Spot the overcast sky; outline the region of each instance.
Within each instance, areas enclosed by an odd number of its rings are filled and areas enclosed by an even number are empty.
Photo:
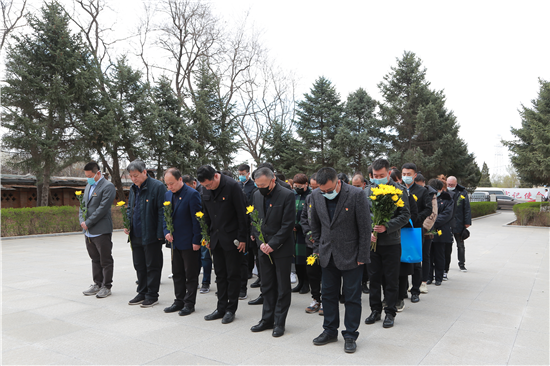
[[[499,164],[496,158],[500,139],[511,139],[510,127],[521,127],[518,111],[522,103],[529,106],[539,91],[538,78],[550,80],[549,14],[550,1],[355,1],[215,0],[210,2],[221,16],[230,21],[249,12],[249,19],[262,34],[262,43],[283,68],[294,72],[298,79],[298,100],[308,91],[319,76],[324,76],[333,82],[343,101],[352,92],[362,86],[375,100],[381,100],[377,85],[406,50],[416,53],[427,69],[427,79],[436,90],[444,89],[447,98],[446,107],[454,112],[460,125],[460,135],[475,155],[480,168],[484,161],[489,165],[491,173],[504,172],[504,166],[509,162],[507,148],[501,148],[502,158]],[[111,0],[110,4],[118,14],[118,27],[134,27],[137,13],[142,9],[139,0]],[[31,0],[34,6],[41,4],[39,0]]]

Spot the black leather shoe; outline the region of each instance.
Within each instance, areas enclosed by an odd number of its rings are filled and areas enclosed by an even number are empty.
[[[174,303],[169,307],[165,308],[164,311],[166,313],[171,313],[176,312],[182,309],[184,307],[175,303]]]
[[[299,294],[305,294],[309,293],[310,290],[309,285],[310,284],[304,284],[301,289],[300,288]]]
[[[235,318],[235,314],[231,312],[227,311],[229,312],[226,312],[222,319],[222,324],[227,324],[233,322],[234,318]]]
[[[435,281],[435,286],[439,286],[443,283],[441,281]]]
[[[354,339],[350,338],[345,338],[345,342],[344,349],[346,353],[354,353],[356,350],[356,342]]]
[[[259,277],[258,279],[249,286],[252,288],[257,288],[261,287],[261,281]]]
[[[376,310],[373,310],[369,316],[365,319],[365,324],[373,324],[377,321],[381,319],[381,313]]]
[[[433,283],[433,280],[431,279],[427,281],[426,284],[429,285]]]
[[[324,332],[323,333],[314,339],[313,340],[313,344],[316,345],[325,345],[332,342],[336,342],[338,338],[337,335],[333,336],[330,336],[328,333]]]
[[[224,314],[220,312],[216,309],[215,311],[210,314],[207,315],[203,318],[208,321],[213,320],[219,319],[224,317]]]
[[[411,294],[411,301],[412,303],[416,303],[419,302],[419,295],[417,294]]]
[[[278,326],[280,325],[276,326],[275,327],[273,330],[272,335],[274,337],[282,337],[280,336],[284,335],[285,330],[284,326]]]
[[[180,310],[178,314],[181,316],[184,316],[189,315],[195,311],[195,308],[193,307],[187,307],[187,306]]]
[[[290,291],[295,292],[299,292],[302,288],[303,287],[303,283],[298,283],[298,285],[291,289],[293,290]]]
[[[258,324],[251,327],[251,331],[254,332],[260,332],[269,329],[273,329],[273,324],[271,324],[264,320],[260,320],[260,321]]]
[[[258,305],[263,304],[264,300],[262,296],[260,295],[261,296],[257,296],[259,297],[255,299],[248,302],[249,305]]]
[[[383,326],[385,328],[389,328],[393,327],[394,323],[394,316],[390,314],[386,314],[385,321],[384,319]]]
[[[369,294],[369,292],[370,292],[368,287],[367,284],[368,283],[363,283],[362,286],[362,292],[365,294]]]

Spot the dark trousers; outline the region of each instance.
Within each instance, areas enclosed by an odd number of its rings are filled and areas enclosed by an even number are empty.
[[[249,252],[249,248],[248,243],[247,241],[246,248],[246,252],[241,254],[241,262],[240,275],[241,281],[240,292],[242,292],[246,293],[247,289],[248,280],[249,268],[248,260]]]
[[[359,334],[357,330],[360,324],[361,318],[361,299],[362,289],[361,285],[363,269],[362,265],[350,270],[339,270],[335,265],[332,256],[326,268],[322,268],[323,307],[324,313],[323,329],[332,336],[336,336],[340,325],[339,306],[339,296],[343,281],[343,294],[345,298],[345,307],[344,324],[345,328],[342,332],[343,338],[348,338],[357,339]]]
[[[93,237],[93,238],[85,236],[85,241],[87,250],[92,262],[92,274],[94,283],[101,287],[104,286],[109,289],[112,287],[112,282],[114,267],[114,260],[112,256],[112,249],[113,245],[111,240],[112,234],[103,234],[97,237]]]
[[[302,284],[301,285],[306,287],[306,289],[309,285],[309,280],[307,274],[307,265],[305,264],[295,264],[296,273],[298,280],[298,285]]]
[[[371,263],[369,264],[370,292],[369,300],[371,311],[377,311],[382,312],[382,302],[381,295],[382,279],[384,278],[385,282],[384,295],[386,302],[386,306],[384,309],[385,313],[395,316],[397,311],[396,306],[398,298],[399,278],[401,255],[401,244],[395,245],[377,245],[376,252],[371,250]]]
[[[408,285],[408,276],[399,276],[398,293],[398,300],[400,301],[404,299],[409,295],[407,295]]]
[[[317,262],[312,265],[307,265],[306,268],[309,284],[311,290],[312,298],[321,303],[321,292],[322,270],[321,265]],[[308,257],[313,254],[313,249],[308,247],[307,246],[306,252]]]
[[[440,242],[433,242],[431,248],[431,261],[430,278],[434,278],[434,271],[435,273],[435,281],[442,281],[443,277],[445,261],[445,249],[446,243]]]
[[[261,263],[260,268],[262,276],[261,293],[264,300],[262,312],[262,320],[275,325],[285,326],[286,319],[291,302],[291,288],[290,275],[291,271],[292,257],[275,258],[271,256],[272,264],[268,256],[261,253],[258,258]]]
[[[369,281],[369,276],[368,271],[369,273],[368,266],[370,265],[366,264],[365,263],[362,278],[362,283],[366,283],[365,284]]]
[[[162,251],[163,241],[159,241],[145,245],[138,244],[132,241],[132,254],[134,266],[137,273],[138,283],[137,292],[145,296],[146,299],[158,301],[158,295],[160,284],[161,274],[163,263],[163,255]]]
[[[434,239],[424,238],[423,245],[423,251],[422,274],[422,282],[427,282],[429,278],[430,279],[434,276],[430,274],[430,270],[432,261],[431,256],[431,247]]]
[[[200,264],[200,251],[194,251],[193,249],[181,250],[173,247],[172,268],[175,296],[175,303],[179,306],[194,307],[196,302],[197,289],[198,283],[198,274],[200,271],[199,262]]]
[[[459,266],[463,266],[465,263],[465,250],[464,241],[462,239],[460,234],[454,234],[454,238],[457,243],[457,250],[458,262]],[[449,270],[451,260],[452,248],[452,243],[446,243],[445,252],[445,272],[448,272]]]
[[[414,269],[412,277],[412,283],[411,294],[415,294],[419,295],[420,293],[420,287],[422,283],[422,264],[420,263],[414,263]],[[407,288],[408,286],[408,276],[407,278]]]
[[[253,262],[255,261],[258,273],[258,278],[262,279],[261,278],[259,258],[258,259],[259,251],[258,246],[256,241],[254,240],[255,241],[251,241],[250,252],[249,256],[253,256]],[[254,264],[252,264],[252,268],[251,271],[253,270]]]
[[[422,282],[426,282],[429,278],[430,262],[430,255],[432,239],[429,239],[427,236],[423,235],[422,248],[422,263],[416,263],[414,266],[414,271],[412,277],[412,283],[411,294],[420,294],[420,286]],[[421,233],[425,234],[425,229],[423,229]]]
[[[235,247],[227,251],[223,249],[221,245],[217,245],[212,251],[213,261],[216,276],[218,296],[217,310],[222,313],[229,312],[235,313],[238,306],[238,300],[241,283],[241,273],[240,275],[242,257],[242,253]]]
[[[198,270],[198,271],[200,275],[200,267],[202,267],[203,271],[203,273],[202,284],[206,284],[210,285],[211,283],[212,261],[212,259],[210,255],[210,251],[204,246],[201,246],[200,255],[200,264],[201,264]]]

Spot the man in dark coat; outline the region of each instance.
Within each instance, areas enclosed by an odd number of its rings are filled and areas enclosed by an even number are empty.
[[[255,174],[255,179],[258,189],[253,196],[253,207],[262,223],[261,230],[265,242],[260,241],[260,233],[253,224],[252,229],[253,237],[259,246],[259,257],[262,282],[261,291],[264,300],[263,304],[262,317],[259,323],[251,328],[254,333],[268,329],[273,329],[273,337],[279,337],[284,334],[286,319],[291,302],[290,277],[292,258],[294,247],[293,232],[296,208],[294,202],[294,195],[292,191],[287,190],[276,184],[273,172],[267,168],[259,168]]]
[[[165,194],[165,202],[171,202],[172,211],[173,233],[169,230],[165,219],[163,228],[166,240],[171,243],[172,270],[175,295],[176,299],[170,307],[165,308],[163,312],[170,313],[178,311],[180,316],[188,315],[195,311],[200,259],[201,228],[197,220],[196,213],[201,211],[201,202],[200,193],[183,183],[181,172],[176,168],[170,168],[165,172],[164,177],[168,190]]]
[[[246,215],[245,198],[239,185],[236,181],[216,171],[210,166],[200,166],[197,172],[197,178],[205,190],[202,196],[202,204],[205,221],[208,226],[210,241],[206,246],[212,250],[215,271],[217,280],[218,298],[217,309],[212,313],[205,316],[205,320],[213,320],[222,318],[222,324],[232,323],[237,309],[241,279],[240,268],[243,254],[246,250],[246,238],[248,234],[248,221]]]
[[[464,230],[470,227],[472,223],[472,218],[469,198],[468,193],[464,187],[458,184],[456,177],[451,176],[447,178],[447,190],[454,192],[455,212],[455,224],[452,229],[453,235],[457,243],[458,257],[459,267],[461,271],[466,272],[467,270],[465,266],[465,249],[463,235]],[[452,249],[452,242],[451,245],[447,245],[446,250],[445,274],[448,272],[450,264]]]
[[[339,297],[341,285],[343,278],[343,293],[345,300],[345,312],[344,321],[346,329],[342,331],[345,342],[344,350],[348,353],[355,352],[361,315],[361,283],[364,264],[369,262],[370,235],[371,221],[369,213],[367,199],[362,190],[344,183],[338,179],[336,171],[332,168],[323,168],[317,172],[316,180],[319,185],[319,189],[314,190],[310,196],[309,205],[309,222],[312,232],[313,246],[313,253],[317,254],[322,270],[322,286],[324,314],[323,333],[313,340],[314,345],[324,345],[337,340],[340,319],[339,314]]]
[[[151,307],[158,304],[158,294],[163,262],[162,246],[165,242],[163,233],[164,213],[163,206],[166,189],[165,185],[161,182],[148,176],[145,164],[141,161],[135,160],[128,165],[127,169],[133,184],[130,191],[128,210],[128,217],[130,221],[130,230],[124,229],[126,234],[130,234],[133,260],[138,279],[137,296],[129,301],[129,305],[139,305],[143,307]]]
[[[412,277],[411,302],[418,302],[420,293],[426,293],[428,292],[426,283],[428,279],[429,265],[429,257],[431,245],[431,239],[426,236],[423,224],[426,218],[432,214],[432,196],[426,188],[414,183],[417,176],[417,166],[413,163],[405,163],[402,167],[402,180],[405,185],[410,196],[414,197],[418,210],[418,214],[416,218],[413,222],[415,228],[422,227],[422,256],[423,260],[422,263],[415,264]]]
[[[386,159],[379,159],[372,163],[374,185],[378,186],[382,184],[391,185],[403,191],[402,194],[403,207],[398,207],[395,211],[390,221],[382,225],[376,225],[373,230],[378,233],[376,238],[373,234],[371,240],[376,242],[376,250],[370,250],[371,262],[369,266],[370,288],[370,293],[369,300],[371,309],[371,313],[365,320],[365,324],[372,324],[376,321],[381,319],[382,305],[381,291],[382,279],[385,278],[385,293],[386,306],[384,309],[386,316],[382,326],[385,328],[393,327],[397,310],[396,306],[398,298],[399,277],[401,256],[401,228],[407,224],[410,218],[409,201],[407,192],[390,178],[389,163]],[[372,187],[367,188],[370,191]]]

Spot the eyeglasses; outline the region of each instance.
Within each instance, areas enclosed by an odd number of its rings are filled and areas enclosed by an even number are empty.
[[[326,194],[330,194],[334,192],[332,191],[335,191],[337,186],[339,182],[339,180],[337,180],[336,183],[335,187],[331,190],[329,191],[325,191],[321,190],[321,193]]]

